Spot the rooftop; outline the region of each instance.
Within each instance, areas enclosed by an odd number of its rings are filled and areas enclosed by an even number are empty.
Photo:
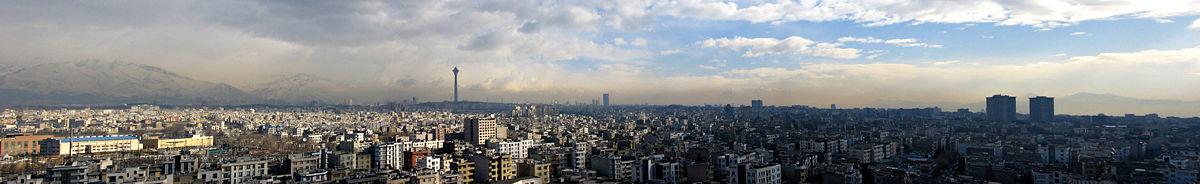
[[[117,140],[134,139],[138,139],[137,137],[129,136],[107,136],[105,137],[89,137],[67,138],[57,138],[57,140],[64,142],[78,142],[99,141]]]

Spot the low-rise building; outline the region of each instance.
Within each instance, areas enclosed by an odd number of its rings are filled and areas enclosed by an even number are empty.
[[[40,141],[53,138],[51,135],[17,135],[13,136],[5,136],[4,138],[0,138],[0,156],[5,155],[22,155],[39,154],[41,151]]]
[[[213,146],[213,136],[197,136],[185,138],[177,138],[161,139],[156,137],[152,137],[141,140],[145,148],[154,149],[184,148],[189,147],[206,147]]]
[[[68,138],[64,138],[46,139],[41,141],[42,154],[53,155],[62,155],[88,153],[99,153],[116,152],[141,150],[143,148],[137,137],[129,136],[105,136],[101,137],[90,137]]]

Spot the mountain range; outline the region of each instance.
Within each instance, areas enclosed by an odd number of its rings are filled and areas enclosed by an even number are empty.
[[[46,63],[25,67],[0,66],[0,105],[47,105],[70,104],[113,104],[136,103],[177,104],[202,104],[227,105],[272,103],[285,103],[292,104],[313,101],[336,102],[334,87],[337,83],[329,80],[306,74],[282,76],[267,82],[240,88],[231,85],[197,80],[153,66],[132,63],[108,61],[85,60],[81,61]]]
[[[388,92],[382,88],[355,88],[345,82],[332,80],[308,74],[298,74],[277,76],[265,82],[237,87],[228,84],[202,81],[149,65],[112,61],[84,60],[78,61],[45,63],[23,67],[0,65],[0,105],[122,104],[127,103],[188,104],[232,105],[249,104],[302,104],[314,101],[327,104],[331,103],[340,104],[350,96],[379,96]],[[1109,94],[1078,93],[1056,98],[1056,114],[1092,114],[1103,113],[1111,115],[1156,113],[1166,116],[1194,116],[1200,113],[1200,101],[1160,100],[1139,99]],[[949,111],[955,108],[967,108],[974,112],[981,112],[985,106],[981,96],[980,101],[963,103],[949,102],[878,101],[869,105],[876,107],[895,108],[930,107],[937,106]],[[1028,109],[1028,100],[1018,99],[1018,113]]]
[[[1193,117],[1200,113],[1200,101],[1165,100],[1132,98],[1110,94],[1104,94],[1082,92],[1054,98],[1056,114],[1090,115],[1105,114],[1111,116],[1115,115],[1134,114],[1138,115],[1155,114],[1166,116]],[[981,101],[960,103],[961,102],[922,102],[890,100],[875,101],[871,105],[876,107],[895,108],[930,107],[939,107],[946,111],[952,111],[958,108],[966,108],[973,112],[984,112],[986,107],[985,97],[980,97]],[[1028,95],[1017,97],[1017,113],[1028,113]]]

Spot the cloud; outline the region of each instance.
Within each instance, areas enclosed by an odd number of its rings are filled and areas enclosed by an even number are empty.
[[[989,94],[1000,93],[1016,94],[1031,93],[1054,95],[1065,95],[1083,91],[1100,91],[1142,98],[1163,99],[1195,99],[1189,95],[1200,89],[1200,77],[1195,74],[1200,71],[1200,46],[1175,50],[1150,50],[1116,53],[1103,53],[1091,56],[1076,56],[1060,62],[1039,62],[1011,65],[963,65],[964,61],[952,60],[926,65],[887,63],[826,63],[806,65],[795,68],[769,67],[727,70],[723,77],[733,80],[744,79],[753,80],[755,84],[794,91],[805,91],[806,95],[818,95],[827,98],[842,99],[859,103],[869,103],[869,101],[850,100],[854,97],[872,96],[882,99],[900,99],[931,102],[940,101],[974,102]],[[1181,88],[1170,87],[1181,85],[1188,86]]]
[[[961,62],[962,61],[956,60],[950,60],[948,61],[934,62],[933,65],[940,66],[953,64]]]
[[[917,39],[911,38],[892,39],[886,40],[879,39],[871,37],[862,38],[854,37],[842,37],[838,38],[838,42],[850,42],[873,43],[882,43],[895,45],[903,47],[920,47],[939,48],[943,47],[942,45],[923,43],[918,42]]]
[[[507,36],[502,34],[498,34],[494,32],[485,32],[475,36],[465,45],[458,47],[461,49],[475,51],[484,51],[498,49],[503,46],[507,44],[512,41]]]
[[[641,38],[637,38],[628,44],[635,46],[643,46],[647,45],[647,41],[645,39]]]
[[[1190,29],[1195,30],[1200,30],[1200,18],[1199,18],[1195,20],[1186,28]]]
[[[977,101],[979,94],[1010,93],[1066,94],[1081,91],[1104,92],[1144,98],[1173,98],[1194,100],[1200,78],[1197,64],[1200,48],[1122,52],[1064,58],[1058,61],[991,64],[960,57],[958,63],[896,60],[888,63],[869,63],[885,52],[865,51],[841,44],[854,42],[916,47],[940,47],[923,39],[901,38],[846,37],[824,43],[797,36],[782,38],[688,38],[701,47],[735,51],[748,58],[693,59],[716,74],[669,73],[677,64],[665,64],[653,56],[680,53],[679,49],[665,50],[672,41],[654,36],[654,29],[676,28],[654,25],[657,18],[692,20],[727,20],[760,23],[848,21],[865,26],[924,23],[993,24],[1049,28],[1073,25],[1090,20],[1151,19],[1196,15],[1197,2],[1155,1],[1058,2],[1054,1],[843,1],[767,1],[731,2],[705,0],[569,1],[476,1],[460,0],[430,1],[276,2],[272,1],[157,1],[108,2],[0,1],[0,43],[0,56],[5,66],[91,58],[126,61],[156,66],[201,80],[239,84],[282,74],[310,73],[362,87],[344,94],[362,102],[384,102],[415,97],[435,101],[449,98],[451,67],[460,66],[460,83],[472,88],[461,90],[464,99],[544,102],[593,98],[598,93],[615,91],[624,100],[657,104],[742,103],[746,99],[768,99],[783,104],[865,104],[878,99],[908,99],[920,101]],[[783,65],[767,65],[758,55],[812,56],[842,59],[866,58],[844,63],[840,60],[772,58]],[[728,70],[746,60],[762,63],[767,67]],[[625,36],[608,42],[612,35]]]
[[[811,21],[815,22],[845,20],[861,23],[865,26],[881,26],[908,22],[913,24],[930,23],[994,23],[998,25],[1017,25],[1041,28],[1050,28],[1073,25],[1083,21],[1134,18],[1160,18],[1200,14],[1200,2],[1192,1],[1163,1],[1149,2],[1132,0],[1093,2],[1039,1],[991,1],[981,0],[947,1],[922,0],[912,1],[852,1],[846,0],[824,1],[807,0],[795,1],[774,1],[741,5],[731,2],[700,0],[677,0],[655,4],[652,9],[666,15],[681,17],[721,20],[741,20],[757,23],[767,22],[772,23],[802,21]]]
[[[1173,23],[1174,21],[1169,19],[1157,18],[1159,19],[1155,19],[1153,20],[1157,23]]]
[[[1058,57],[1066,56],[1068,54],[1064,53],[1059,53],[1057,54],[1052,55]]]
[[[1086,32],[1074,32],[1072,33],[1069,34],[1075,36],[1080,35],[1085,35],[1089,33]]]
[[[842,38],[838,38],[838,42],[853,42],[872,43],[882,43],[883,41],[884,40],[874,38],[872,37],[863,38],[849,37],[840,37]]]
[[[696,42],[703,48],[721,48],[736,51],[740,51],[745,50],[744,57],[758,57],[767,54],[798,54],[825,57],[843,59],[849,59],[858,58],[861,50],[852,48],[839,48],[843,45],[839,43],[824,43],[812,41],[798,36],[792,36],[781,40],[774,38],[752,38],[736,37],[732,39],[726,38],[714,39],[710,38],[707,40]]]
[[[713,70],[718,69],[718,68],[714,66],[704,65],[700,65],[697,67],[704,69]]]
[[[905,39],[892,39],[884,41],[884,43],[898,45],[904,47],[922,47],[937,48],[944,47],[941,45],[934,44],[920,43],[915,40],[917,39],[907,38]]]

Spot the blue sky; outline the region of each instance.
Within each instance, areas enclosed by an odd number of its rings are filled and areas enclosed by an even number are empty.
[[[752,99],[764,99],[768,105],[875,106],[887,101],[907,101],[931,104],[975,103],[992,94],[1064,96],[1082,92],[1105,93],[1145,99],[1200,100],[1200,9],[1200,2],[1184,0],[1140,1],[1044,0],[993,1],[989,0],[944,1],[802,0],[731,1],[697,0],[542,1],[538,0],[502,0],[256,2],[219,1],[29,2],[0,2],[0,55],[8,66],[91,59],[111,60],[156,66],[204,81],[228,83],[250,91],[277,77],[305,73],[346,84],[327,92],[366,103],[394,101],[416,97],[431,100],[450,98],[450,67],[460,67],[464,99],[484,101],[494,99],[536,103],[588,102],[603,93],[612,93],[617,103],[642,104],[746,104]]]

